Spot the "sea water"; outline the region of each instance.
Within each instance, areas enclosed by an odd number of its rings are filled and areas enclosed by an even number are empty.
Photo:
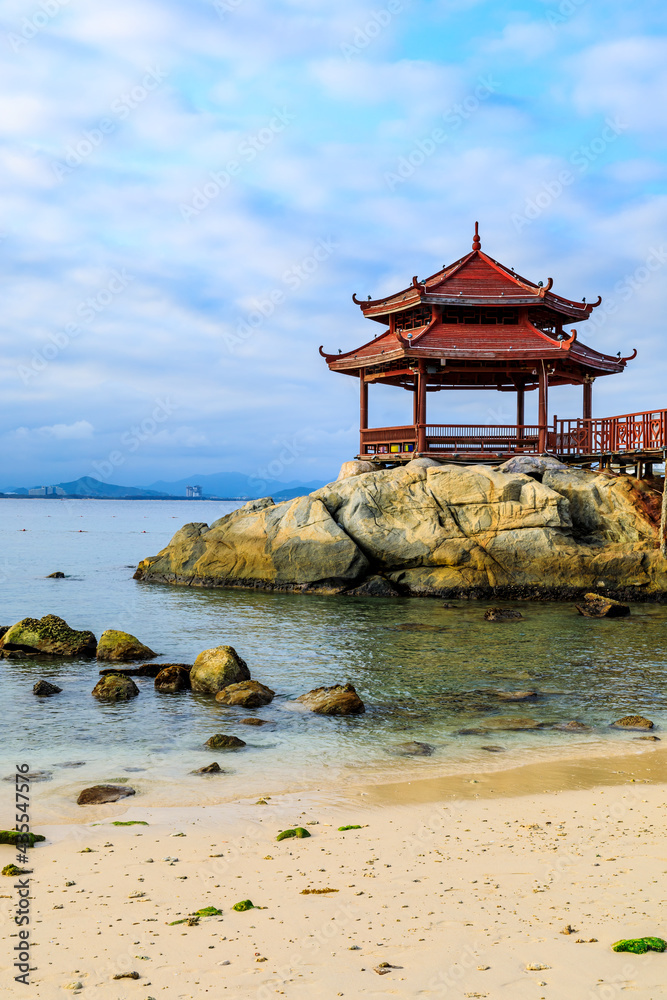
[[[503,767],[591,750],[649,747],[632,739],[640,734],[611,730],[611,721],[635,712],[654,720],[658,734],[667,723],[667,606],[635,603],[630,618],[593,620],[581,617],[571,603],[505,603],[520,610],[524,619],[503,623],[485,622],[484,612],[492,602],[409,598],[383,599],[273,593],[145,584],[132,580],[139,559],[158,552],[184,522],[214,520],[240,505],[232,502],[0,499],[0,625],[53,612],[77,629],[129,631],[160,654],[158,661],[192,663],[201,650],[230,643],[248,663],[252,676],[277,692],[272,704],[256,711],[220,706],[213,698],[188,692],[172,695],[155,693],[153,679],[136,678],[141,695],[126,703],[104,704],[90,694],[105,663],[45,657],[0,661],[4,721],[0,755],[0,777],[12,775],[16,762],[28,761],[32,770],[45,772],[38,794],[56,816],[88,784],[123,780],[160,803],[215,801],[282,788],[293,789]],[[367,707],[364,716],[324,718],[293,707],[293,698],[315,687],[352,681]],[[238,736],[248,744],[241,751],[212,751],[203,744],[214,732]],[[40,677],[58,684],[64,691],[51,698],[36,698],[31,689]],[[501,702],[497,691],[536,690],[540,697],[524,702]],[[429,756],[405,756],[404,743],[425,742],[433,750]],[[226,773],[203,778],[190,773],[216,759]],[[587,732],[564,732],[552,726],[574,719],[588,725]],[[271,724],[254,728],[239,721],[254,715]],[[66,574],[66,579],[46,579],[55,570]],[[540,728],[511,730],[535,722]]]

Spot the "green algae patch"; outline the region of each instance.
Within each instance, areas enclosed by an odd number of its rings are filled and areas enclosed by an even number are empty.
[[[29,846],[33,847],[35,843],[46,841],[46,836],[32,833],[22,833],[15,830],[2,830],[0,833],[0,844],[7,844],[12,846],[21,847]]]
[[[5,866],[2,870],[2,875],[4,876],[13,877],[21,875],[28,874],[30,870],[26,869],[20,868],[13,864],[10,864]]]
[[[336,893],[340,890],[336,889],[326,887],[328,888],[310,888],[302,890],[300,894],[306,895],[315,894],[319,895],[324,894]]]
[[[636,939],[622,939],[611,946],[614,952],[629,952],[635,954],[644,954],[649,951],[664,952],[667,948],[667,942],[661,938],[655,937],[645,937]]]
[[[242,912],[250,910],[256,908],[251,900],[247,899],[239,902],[232,907],[236,912]]]
[[[345,825],[338,828],[338,832],[344,832],[350,830],[360,829],[363,827],[358,824],[351,824],[349,825]]]
[[[110,824],[118,827],[122,826],[143,825],[150,825],[145,821],[114,821]]]
[[[304,827],[295,827],[297,828],[285,830],[279,833],[276,840],[279,841],[290,838],[307,838],[312,835]]]
[[[195,911],[194,916],[201,917],[207,917],[221,915],[223,911],[214,906],[208,906]]]

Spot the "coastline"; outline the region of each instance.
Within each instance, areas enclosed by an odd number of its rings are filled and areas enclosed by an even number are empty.
[[[666,932],[658,913],[657,885],[665,792],[663,747],[648,747],[613,757],[586,754],[566,762],[528,764],[471,777],[456,776],[270,795],[260,804],[248,799],[207,806],[156,807],[134,798],[111,806],[82,809],[80,822],[43,828],[49,839],[31,854],[34,903],[37,913],[32,994],[40,1000],[59,995],[63,985],[82,984],[72,992],[110,998],[172,994],[184,999],[229,993],[244,998],[361,996],[531,998],[557,1000],[569,996],[604,1000],[627,988],[654,1000],[664,995],[664,956],[615,954],[609,946],[619,938]],[[209,904],[223,911],[194,925],[168,925]],[[276,842],[278,830],[303,824],[311,838]],[[231,907],[244,898],[263,908],[237,914]],[[115,974],[134,971],[141,975],[137,984],[112,979]],[[149,824],[113,827],[117,820]],[[350,823],[361,828],[338,831]]]

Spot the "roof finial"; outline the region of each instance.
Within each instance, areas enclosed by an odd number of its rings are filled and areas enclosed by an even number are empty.
[[[481,243],[479,235],[479,223],[475,221],[475,232],[472,247],[473,251],[477,251],[481,250]]]

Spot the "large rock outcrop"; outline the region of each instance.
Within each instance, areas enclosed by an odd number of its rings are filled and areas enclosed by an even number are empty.
[[[26,618],[8,628],[0,640],[0,645],[7,650],[15,650],[67,657],[91,657],[95,655],[97,640],[92,632],[74,630],[60,617],[49,614],[40,619]]]
[[[363,470],[295,500],[275,504],[270,498],[253,502],[211,524],[186,524],[162,552],[141,562],[134,577],[138,580],[208,586],[235,586],[322,593],[448,595],[472,593],[524,596],[573,596],[592,590],[629,596],[667,593],[667,564],[656,547],[655,502],[646,485],[631,478],[569,469],[555,460],[522,458],[499,467],[444,465],[417,460],[399,468],[371,472]]]

